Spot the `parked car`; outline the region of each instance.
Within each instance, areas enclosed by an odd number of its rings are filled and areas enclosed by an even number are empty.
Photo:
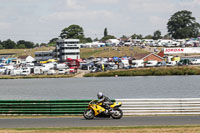
[[[151,61],[147,61],[146,66],[147,67],[155,67],[157,65],[158,61],[152,60]]]
[[[172,62],[168,62],[167,61],[166,66],[175,66],[177,64],[176,61],[170,61]]]
[[[66,73],[65,69],[59,69],[58,72],[58,74],[66,74]]]
[[[194,59],[192,60],[191,61],[192,66],[193,65],[197,65],[200,64],[200,59]]]
[[[132,66],[130,67],[135,68],[144,67],[144,61],[142,60],[132,60]]]
[[[158,62],[156,66],[157,67],[165,66],[167,64],[164,62]]]
[[[47,72],[47,75],[55,75],[56,74],[55,70],[51,69]]]

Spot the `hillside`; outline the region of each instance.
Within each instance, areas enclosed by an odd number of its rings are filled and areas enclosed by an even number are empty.
[[[149,53],[143,49],[136,47],[133,48],[133,47],[107,47],[105,48],[82,48],[81,51],[81,58],[96,57],[113,57],[117,56],[118,57],[129,56],[133,56],[137,54],[140,54]]]
[[[135,47],[118,47],[120,48],[114,47],[107,47],[105,48],[82,48],[80,49],[81,53],[81,58],[96,57],[111,57],[118,56],[116,57],[129,56],[133,56],[137,54],[140,54],[149,53],[143,49],[142,49]],[[17,57],[21,56],[30,55],[34,57],[34,53],[37,51],[46,51],[53,50],[56,48],[52,47],[40,47],[42,48],[26,49],[4,49],[0,50],[0,54],[9,54],[11,53],[14,54],[8,57]]]

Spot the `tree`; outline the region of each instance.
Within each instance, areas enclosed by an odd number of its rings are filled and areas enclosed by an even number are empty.
[[[59,38],[54,38],[52,39],[48,42],[48,46],[55,46],[58,39]]]
[[[46,47],[48,45],[46,43],[42,43],[41,42],[40,47]]]
[[[98,40],[100,39],[96,38],[92,41],[100,41]]]
[[[163,36],[163,39],[171,39],[170,35],[168,34],[167,34]]]
[[[78,25],[70,25],[69,27],[65,28],[61,31],[60,37],[63,39],[80,39],[80,41],[83,40],[84,36],[84,32],[83,28]]]
[[[92,40],[89,36],[88,38],[84,38],[82,41],[82,43],[88,43],[92,42]]]
[[[0,49],[4,49],[3,45],[0,39]]]
[[[182,39],[186,38],[197,37],[199,32],[200,26],[200,24],[196,22],[196,21],[195,17],[192,17],[192,12],[185,10],[181,10],[183,11],[179,11],[172,15],[172,16],[169,20],[167,24],[168,31],[171,36],[176,39]]]
[[[2,42],[2,44],[3,48],[8,49],[14,49],[16,47],[16,43],[13,41],[9,39],[7,40]]]
[[[16,48],[21,49],[25,49],[27,47],[23,44],[18,44]]]
[[[121,35],[123,36],[119,38],[123,39],[125,39],[129,38],[125,35]]]
[[[152,38],[155,40],[161,39],[162,38],[161,33],[162,32],[158,30],[156,31],[155,31]]]
[[[25,48],[31,49],[29,48],[34,48],[34,43],[29,41],[21,40],[20,39],[17,43],[17,48],[24,48],[25,45]]]
[[[145,36],[145,39],[153,39],[153,36],[152,35],[149,35]]]
[[[137,35],[138,34],[134,34],[130,37],[133,39],[142,39],[143,37],[141,34]]]
[[[104,42],[110,39],[116,39],[116,37],[112,35],[108,35],[104,37],[100,40],[103,42]]]
[[[108,32],[106,27],[104,30],[104,37],[108,36]]]

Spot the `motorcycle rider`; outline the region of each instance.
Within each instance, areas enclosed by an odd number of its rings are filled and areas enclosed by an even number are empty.
[[[97,96],[99,100],[98,99],[97,103],[102,103],[102,107],[103,107],[107,110],[105,111],[110,111],[110,106],[108,105],[112,105],[112,101],[106,96],[102,94],[104,93],[100,92],[99,92],[98,91]]]

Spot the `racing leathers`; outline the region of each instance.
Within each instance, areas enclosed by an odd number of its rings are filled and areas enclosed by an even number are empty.
[[[108,105],[112,105],[112,101],[107,97],[103,95],[97,102],[100,103],[102,103],[102,107],[106,108],[104,109],[109,109],[111,107]]]

